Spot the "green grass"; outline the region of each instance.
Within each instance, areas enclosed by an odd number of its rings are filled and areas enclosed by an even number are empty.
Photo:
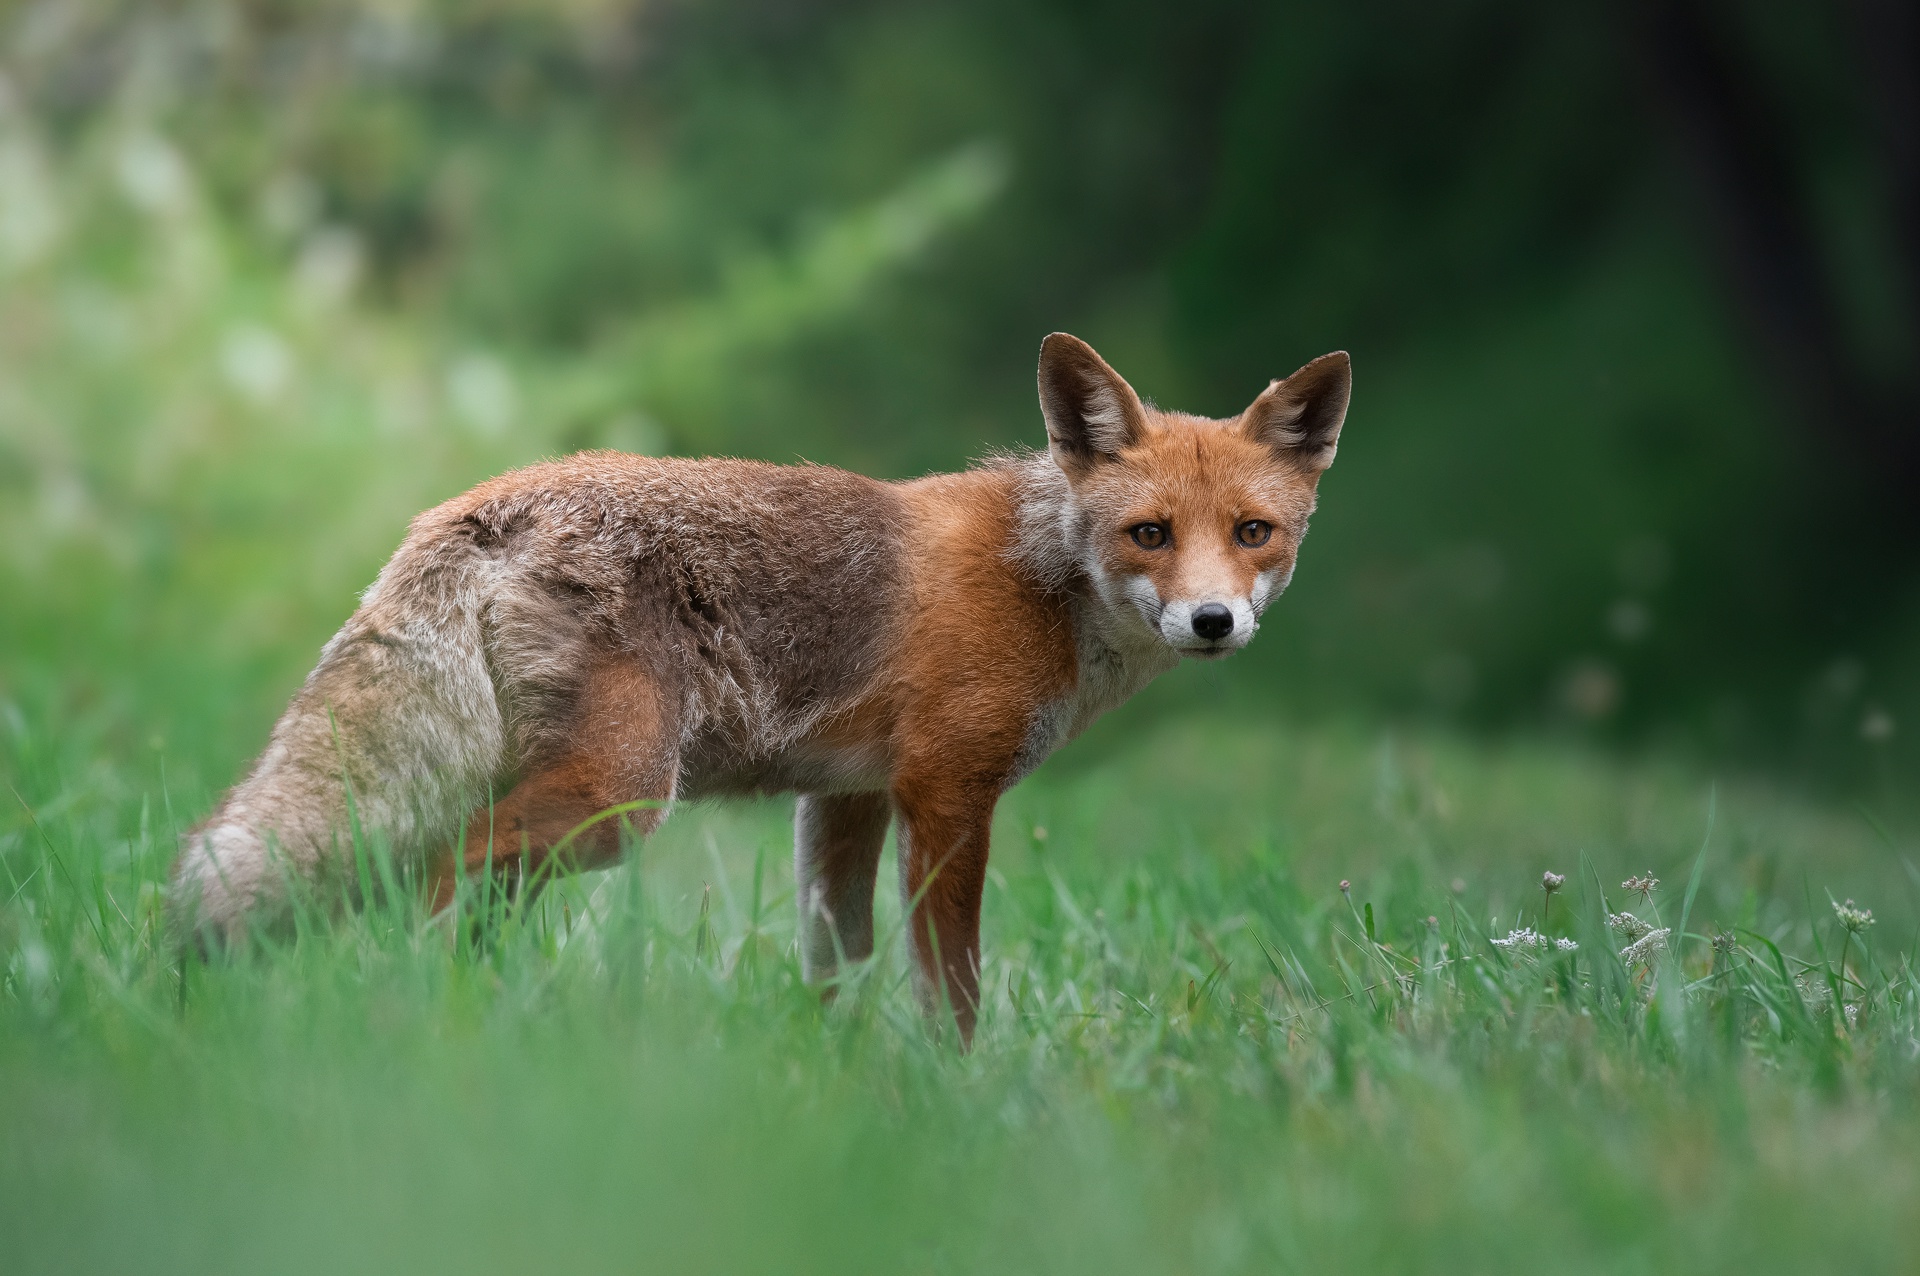
[[[895,900],[882,899],[884,950],[828,1010],[797,979],[786,802],[685,808],[620,870],[571,880],[470,947],[402,900],[226,961],[180,967],[155,941],[160,882],[183,800],[13,716],[8,779],[27,803],[0,822],[0,1242],[9,1272],[140,1270],[1159,1271],[1910,1270],[1920,1237],[1920,1151],[1911,868],[1869,817],[1658,762],[1624,764],[1548,743],[1470,744],[1447,736],[1177,722],[1143,734],[1123,711],[1002,803],[987,908],[986,1006],[975,1051],[960,1057],[926,1032],[906,985]],[[1629,970],[1598,917],[1605,902],[1690,933],[1674,962]],[[1516,960],[1487,941],[1539,917],[1546,869],[1569,874],[1545,928],[1581,944],[1566,956]],[[1844,943],[1827,891],[1874,908],[1878,924]],[[1617,884],[1647,870],[1663,882],[1645,906]]]

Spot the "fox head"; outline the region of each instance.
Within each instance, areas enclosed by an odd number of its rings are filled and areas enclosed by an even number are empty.
[[[1088,344],[1068,334],[1054,333],[1042,344],[1038,381],[1051,458],[1068,479],[1081,525],[1083,564],[1109,607],[1128,620],[1135,616],[1162,642],[1185,656],[1207,659],[1227,656],[1250,641],[1265,606],[1287,586],[1315,503],[1318,478],[1332,462],[1349,401],[1351,372],[1346,352],[1326,354],[1269,387],[1235,418],[1219,420],[1160,410],[1144,401]]]

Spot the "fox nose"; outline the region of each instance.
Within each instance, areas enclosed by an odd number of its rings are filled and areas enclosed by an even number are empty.
[[[1230,608],[1218,603],[1208,603],[1193,610],[1191,617],[1191,626],[1196,635],[1208,641],[1216,641],[1229,635],[1234,627],[1234,618]]]

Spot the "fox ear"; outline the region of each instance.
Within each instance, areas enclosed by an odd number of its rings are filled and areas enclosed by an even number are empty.
[[[1318,473],[1332,464],[1350,398],[1351,368],[1349,355],[1343,350],[1318,357],[1285,379],[1275,381],[1241,416],[1244,431],[1303,468]]]
[[[1038,372],[1039,396],[1048,434],[1049,453],[1057,466],[1070,477],[1077,477],[1099,461],[1111,459],[1145,433],[1145,412],[1135,392],[1087,343],[1066,333],[1055,332],[1042,343]]]

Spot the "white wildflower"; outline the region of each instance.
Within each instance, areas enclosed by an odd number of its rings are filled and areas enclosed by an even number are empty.
[[[1653,877],[1650,872],[1642,875],[1630,877],[1622,882],[1622,888],[1627,892],[1640,895],[1644,903],[1659,886],[1659,879]]]
[[[1530,927],[1523,927],[1512,931],[1504,939],[1496,938],[1491,941],[1495,946],[1512,951],[1530,951],[1542,948],[1547,944],[1546,938]]]
[[[1578,949],[1577,942],[1570,939],[1549,937],[1527,926],[1511,931],[1505,938],[1495,938],[1491,941],[1495,946],[1517,954],[1530,954],[1551,950],[1566,952]]]
[[[1875,923],[1871,910],[1858,908],[1852,899],[1847,899],[1844,904],[1834,902],[1833,907],[1837,917],[1844,928],[1851,934],[1858,934]]]
[[[1653,930],[1652,926],[1628,912],[1607,914],[1607,928],[1623,936],[1630,944],[1636,942]]]
[[[1659,954],[1665,951],[1671,928],[1661,928],[1649,931],[1620,951],[1620,958],[1629,965],[1650,967]]]

